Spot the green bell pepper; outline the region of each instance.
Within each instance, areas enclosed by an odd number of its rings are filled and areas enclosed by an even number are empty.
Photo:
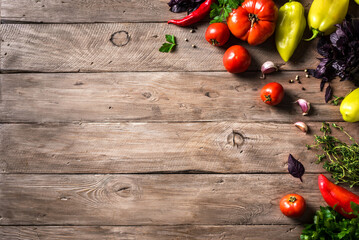
[[[318,36],[318,34],[324,35],[328,35],[335,31],[336,28],[335,25],[341,23],[344,19],[347,13],[349,4],[349,0],[314,0],[310,8],[308,15],[308,23],[309,27],[313,33],[313,35],[310,39],[306,39],[306,41],[310,41]]]
[[[290,59],[301,40],[306,26],[306,20],[304,14],[304,8],[300,2],[290,0],[279,9],[276,29],[275,40],[276,46],[279,53],[283,60],[286,62]]]
[[[340,107],[340,111],[344,120],[344,121],[351,122],[355,122],[359,121],[359,88],[357,88],[346,96],[342,102]]]

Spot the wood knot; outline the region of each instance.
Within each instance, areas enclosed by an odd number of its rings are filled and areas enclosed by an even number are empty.
[[[130,40],[130,36],[127,31],[122,30],[117,32],[116,32],[111,35],[110,41],[114,46],[121,47],[127,45]]]
[[[216,92],[206,92],[205,95],[206,96],[210,98],[215,98],[219,97],[219,94]]]
[[[85,84],[84,83],[79,81],[78,81],[77,82],[76,81],[74,85],[76,86],[80,86]]]
[[[130,184],[116,184],[113,188],[113,192],[117,195],[123,198],[129,198],[133,197],[134,193],[134,192]]]
[[[237,147],[237,148],[242,145],[244,144],[244,136],[239,132],[234,130],[228,135],[227,139],[227,143],[233,146],[233,147]]]
[[[153,95],[149,92],[145,92],[141,94],[146,98],[149,98]]]

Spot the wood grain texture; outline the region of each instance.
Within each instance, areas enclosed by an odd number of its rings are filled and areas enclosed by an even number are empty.
[[[104,22],[165,22],[172,18],[183,18],[187,13],[176,14],[170,12],[167,3],[170,0],[128,0],[124,1],[116,0],[0,0],[3,6],[1,12],[1,17],[4,22],[25,22],[66,23],[81,22],[85,23]],[[353,13],[359,9],[353,1],[349,1],[351,5],[349,11]],[[312,0],[302,0],[301,2],[307,11],[312,1]],[[278,7],[282,6],[288,0],[275,0]]]
[[[225,71],[223,64],[223,54],[229,45],[240,44],[247,48],[253,59],[249,70],[259,70],[264,61],[269,60],[279,63],[283,63],[275,48],[273,37],[260,46],[251,46],[233,37],[226,47],[220,48],[211,46],[203,37],[208,24],[204,23],[199,26],[195,33],[190,33],[189,28],[183,28],[163,23],[111,23],[107,24],[0,24],[1,46],[2,50],[1,57],[1,68],[3,72],[83,72],[132,71],[162,71],[171,72],[178,71],[182,72],[189,71]],[[284,65],[281,69],[292,70],[302,70],[308,68],[312,68],[318,64],[316,46],[316,41],[302,42],[291,61]],[[173,53],[162,53],[157,51],[165,40],[165,34],[173,34],[176,38],[178,45]],[[124,31],[115,35],[115,45],[110,41],[111,35],[120,31]],[[186,37],[189,41],[185,41]]]
[[[0,185],[0,207],[1,225],[137,225],[168,225],[191,224],[197,225],[206,224],[212,225],[223,224],[235,225],[252,224],[286,224],[290,225],[311,222],[314,213],[320,206],[325,204],[317,187],[317,174],[304,174],[302,183],[288,174],[271,175],[265,174],[218,175],[212,174],[182,174],[118,175],[42,175],[24,175],[2,174]],[[281,197],[292,192],[298,193],[306,199],[308,208],[304,216],[300,219],[290,219],[283,215],[279,209],[278,204]],[[354,189],[354,193],[358,193],[358,189]]]
[[[49,240],[87,240],[91,239],[126,240],[142,239],[151,240],[175,240],[183,239],[192,240],[215,240],[219,239],[224,240],[261,240],[265,238],[266,240],[291,239],[297,239],[300,234],[303,227],[296,225],[248,225],[244,226],[238,225],[205,226],[193,225],[183,225],[179,226],[99,226],[95,227],[87,226],[40,226],[18,227],[0,227],[0,236],[7,240],[30,240],[34,239]]]
[[[338,107],[324,102],[324,93],[319,91],[320,80],[312,78],[305,78],[305,72],[281,72],[268,76],[266,80],[259,79],[261,73],[248,73],[238,76],[227,73],[205,73],[201,72],[191,73],[125,73],[73,74],[3,74],[0,81],[1,91],[0,110],[0,122],[80,122],[159,121],[227,121],[248,122],[265,121],[293,123],[298,120],[307,121],[343,121]],[[259,97],[261,88],[266,84],[273,81],[281,83],[285,89],[286,95],[281,104],[275,107],[264,104]],[[351,81],[341,82],[337,80],[332,83],[335,95],[344,96],[351,90],[355,88]],[[309,116],[302,116],[300,107],[293,102],[300,98],[307,99],[311,104],[312,108]],[[290,84],[288,79],[294,79],[297,74],[301,76],[301,83]]]
[[[247,123],[220,122],[216,123],[146,123],[96,124],[74,124],[46,125],[10,124],[0,125],[0,169],[2,173],[132,173],[167,172],[207,172],[230,173],[287,173],[287,160],[290,152],[304,164],[308,172],[323,172],[321,165],[315,164],[317,151],[307,151],[305,145],[314,143],[313,134],[320,134],[319,130],[321,123],[308,123],[312,133],[305,135],[291,124]],[[357,124],[341,124],[355,139],[359,139],[359,129]],[[344,140],[349,140],[337,132],[335,136],[342,136]]]
[[[172,18],[183,18],[187,13],[176,14],[169,11],[168,0],[128,0],[124,1],[116,0],[1,0],[2,6],[1,15],[3,22],[23,22],[56,23],[82,23],[107,22],[152,22],[165,21]]]

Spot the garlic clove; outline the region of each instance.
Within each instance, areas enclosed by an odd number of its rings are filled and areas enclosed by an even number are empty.
[[[307,124],[306,124],[303,122],[296,122],[294,125],[303,132],[306,133],[308,132],[308,128]]]
[[[261,69],[262,74],[263,74],[261,78],[264,79],[265,79],[265,74],[268,74],[273,72],[278,71],[278,67],[272,62],[270,61],[266,61],[266,62],[262,64]]]
[[[305,116],[306,114],[307,116],[310,110],[310,103],[304,99],[299,99],[295,102],[298,103],[302,110],[302,114]]]

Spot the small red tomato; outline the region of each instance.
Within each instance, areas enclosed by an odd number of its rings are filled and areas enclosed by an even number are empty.
[[[305,199],[301,196],[297,194],[288,194],[281,199],[280,204],[280,209],[283,214],[289,217],[300,217],[304,213],[306,206]]]
[[[230,36],[230,32],[228,26],[224,23],[212,23],[214,24],[210,24],[207,29],[205,35],[206,40],[211,44],[215,46],[221,46],[225,44],[228,40]]]
[[[251,63],[251,56],[250,56],[248,51],[243,47],[238,45],[235,45],[227,49],[223,57],[223,63],[228,72],[233,73],[239,73],[243,72],[247,70]]]
[[[273,82],[265,85],[262,89],[260,93],[260,96],[264,103],[271,105],[275,105],[279,104],[282,100],[284,96],[284,90],[281,84],[274,82]]]

